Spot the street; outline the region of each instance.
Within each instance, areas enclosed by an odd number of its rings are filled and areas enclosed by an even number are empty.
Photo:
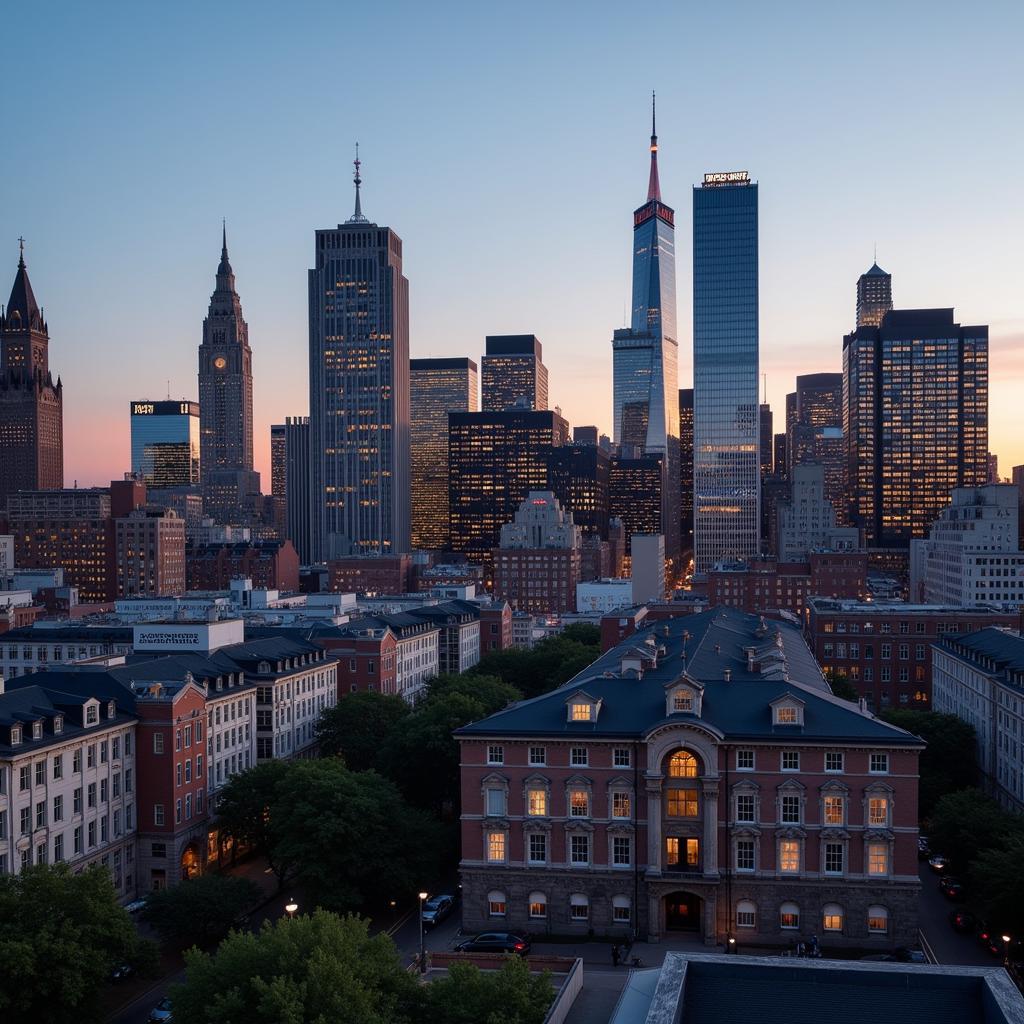
[[[957,933],[949,924],[949,912],[956,908],[971,909],[970,902],[955,903],[947,899],[938,889],[940,875],[931,871],[926,861],[921,861],[919,869],[922,887],[919,905],[919,927],[937,961],[941,964],[995,967],[1000,965],[1000,960],[986,952],[978,943],[974,935]]]

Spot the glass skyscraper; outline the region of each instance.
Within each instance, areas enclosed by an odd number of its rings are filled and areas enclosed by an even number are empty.
[[[647,202],[634,212],[632,310],[630,327],[613,332],[613,367],[614,439],[617,444],[637,451],[623,453],[662,457],[661,524],[667,559],[677,561],[680,547],[679,524],[680,482],[679,427],[675,276],[674,211],[661,201],[657,158],[658,148],[656,131],[652,114],[651,159]]]
[[[196,485],[200,479],[200,403],[189,401],[156,401],[143,400],[131,402],[131,473],[143,476],[148,487],[159,489]]]
[[[745,172],[706,174],[702,185],[693,189],[694,481],[694,556],[696,572],[705,572],[721,560],[751,560],[759,554],[760,484],[758,367],[759,363],[758,293],[758,191]]]

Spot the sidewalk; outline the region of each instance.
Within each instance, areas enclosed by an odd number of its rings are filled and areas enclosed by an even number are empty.
[[[531,943],[532,953],[577,957],[582,958],[585,966],[611,971],[620,970],[624,978],[631,966],[632,958],[639,957],[644,967],[661,967],[667,952],[689,952],[696,953],[723,952],[722,948],[707,946],[697,938],[689,939],[674,936],[656,944],[639,940],[625,951],[619,967],[615,968],[612,961],[612,942],[582,940],[578,942],[546,942],[534,939]]]

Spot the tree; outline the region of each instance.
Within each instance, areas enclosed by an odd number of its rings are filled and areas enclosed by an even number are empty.
[[[1000,929],[1009,927],[1015,935],[1019,935],[1021,926],[1024,922],[1024,874],[1021,870],[1021,865],[1024,860],[1024,834],[1016,834],[1000,847],[981,850],[972,865],[971,873],[990,923]]]
[[[447,977],[432,982],[426,990],[427,1016],[423,1019],[433,1024],[542,1024],[553,999],[554,993],[549,972],[531,976],[527,963],[519,957],[509,959],[499,971],[484,973],[473,964],[451,964]]]
[[[880,718],[923,738],[928,746],[920,755],[919,814],[922,819],[928,818],[943,795],[975,786],[977,781],[976,753],[977,749],[975,728],[954,715],[935,712],[896,709],[883,712]]]
[[[972,861],[979,851],[1004,847],[1010,838],[1016,838],[1024,833],[1024,820],[1006,812],[993,800],[975,789],[963,789],[940,798],[932,813],[929,828],[929,840],[932,848],[948,857],[957,873],[967,873]]]
[[[842,699],[852,702],[858,702],[860,695],[858,691],[849,680],[847,674],[833,669],[828,669],[825,674],[833,695]]]
[[[599,654],[599,645],[581,642],[577,637],[581,634],[573,624],[561,634],[547,638],[531,650],[521,649],[508,649],[487,653],[469,674],[494,675],[515,687],[527,698],[541,695],[560,686],[592,663]]]
[[[127,912],[119,904],[108,870],[97,865],[75,874],[63,863],[52,866],[40,865],[23,869],[19,874],[0,874],[0,1019],[6,1024],[84,1022],[100,1021],[99,998],[111,969],[122,962],[146,969],[156,961],[153,945],[140,940]]]
[[[192,945],[207,946],[224,938],[232,928],[244,926],[247,912],[255,906],[261,894],[259,888],[246,879],[212,874],[199,876],[175,886],[148,894],[142,917],[154,926],[164,940],[183,947]]]
[[[242,842],[249,843],[266,855],[269,864],[278,881],[279,887],[283,887],[290,865],[279,856],[276,839],[276,821],[269,811],[276,799],[280,787],[290,768],[289,763],[275,759],[260,763],[244,772],[232,776],[220,792],[217,805],[217,817],[220,828]]]
[[[171,989],[175,1024],[304,1024],[415,1024],[424,1019],[418,1011],[424,999],[421,988],[401,964],[392,940],[384,934],[368,936],[367,921],[319,910],[311,916],[267,922],[258,934],[234,932],[211,955],[194,950],[186,955],[186,982]]]
[[[522,693],[518,688],[499,677],[491,675],[462,673],[437,676],[428,682],[428,700],[435,699],[448,694],[458,693],[470,698],[480,704],[482,711],[482,717],[500,711],[510,704],[522,699]]]
[[[317,726],[321,757],[341,757],[351,770],[360,771],[375,768],[380,749],[398,723],[410,714],[411,708],[402,697],[371,691],[345,695],[335,706],[324,710]]]
[[[598,626],[588,623],[581,622],[570,624],[563,629],[559,636],[593,648],[595,658],[599,652],[601,640],[600,630]]]

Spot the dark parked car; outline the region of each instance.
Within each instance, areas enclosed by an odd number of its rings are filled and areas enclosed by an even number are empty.
[[[946,870],[949,864],[948,858],[942,855],[938,854],[929,858],[928,862],[931,870],[937,873],[941,873]]]
[[[450,894],[434,895],[423,903],[422,918],[424,926],[431,927],[439,923],[450,915],[456,904],[456,898]]]
[[[529,955],[531,945],[527,939],[511,933],[497,932],[487,932],[479,934],[468,940],[461,942],[455,947],[457,951],[466,952],[502,952],[513,953],[523,956]]]
[[[111,971],[108,979],[112,982],[117,982],[125,980],[133,975],[134,971],[133,967],[129,964],[118,964]]]
[[[928,963],[927,957],[921,949],[898,948],[895,952],[895,960],[898,962],[907,963],[924,964]]]
[[[945,876],[940,880],[939,887],[940,890],[946,898],[955,901],[963,898],[964,893],[964,889],[960,880],[952,876]]]
[[[952,910],[949,915],[949,921],[954,930],[960,933],[967,934],[973,933],[979,928],[980,924],[979,920],[975,915],[968,911],[964,910]]]
[[[169,1024],[173,1020],[171,1003],[169,998],[165,997],[151,1010],[148,1018],[149,1024]]]

